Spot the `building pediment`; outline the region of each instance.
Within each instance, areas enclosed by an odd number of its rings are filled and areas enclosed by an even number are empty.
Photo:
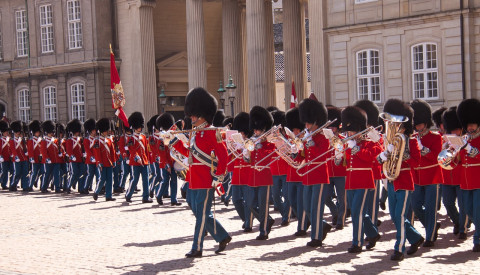
[[[188,56],[186,51],[182,51],[182,52],[175,53],[171,55],[166,56],[162,58],[157,61],[157,69],[162,70],[188,69]],[[207,62],[207,71],[211,64]]]

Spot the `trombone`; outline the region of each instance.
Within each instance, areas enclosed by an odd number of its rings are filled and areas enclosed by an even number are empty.
[[[335,136],[330,139],[334,139],[331,145],[332,147],[323,153],[308,162],[305,162],[296,170],[299,176],[304,176],[323,165],[334,158],[336,156],[332,156],[319,163],[315,166],[310,168],[310,169],[303,173],[300,172],[300,170],[307,166],[312,165],[318,159],[330,153],[335,150],[341,152],[345,151],[344,144],[349,141],[369,134],[372,130],[377,130],[383,126],[380,125],[375,128],[371,126],[362,131],[355,134],[344,139],[341,139]]]
[[[171,131],[171,134],[175,135],[180,134],[191,133],[199,131],[211,131],[213,130],[223,132],[224,132],[230,129],[228,125],[224,127],[211,127],[201,128],[195,129],[197,128],[186,130],[181,130]]]
[[[251,152],[255,150],[255,146],[260,142],[265,139],[269,140],[268,139],[274,132],[278,132],[281,127],[281,125],[277,126],[273,126],[272,128],[265,132],[261,135],[257,137],[252,137],[244,142],[244,148]]]

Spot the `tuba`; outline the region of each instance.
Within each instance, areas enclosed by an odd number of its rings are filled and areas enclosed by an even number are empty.
[[[404,135],[400,131],[403,123],[408,121],[408,117],[394,115],[387,113],[381,113],[380,116],[384,121],[385,125],[385,149],[388,144],[392,144],[394,147],[393,151],[387,156],[387,161],[383,165],[383,172],[386,178],[391,181],[395,180],[399,176],[406,144],[406,140]]]
[[[459,152],[468,145],[468,141],[470,137],[469,134],[467,134],[461,137],[446,135],[444,137],[450,145],[449,148],[442,150],[439,154],[437,158],[438,164],[439,162],[440,167],[446,170],[452,170],[456,167],[458,163],[457,164],[456,158]],[[450,139],[461,139],[462,145],[450,143]]]

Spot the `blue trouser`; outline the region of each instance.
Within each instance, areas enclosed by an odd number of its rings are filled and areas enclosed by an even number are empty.
[[[311,223],[311,240],[318,240],[322,241],[323,233],[323,227],[327,225],[326,221],[323,219],[324,209],[324,202],[326,194],[325,189],[326,184],[317,184],[313,185],[303,185],[303,206],[308,219]]]
[[[274,219],[269,215],[269,210],[270,186],[266,186],[254,187],[247,186],[246,199],[246,203],[249,208],[251,212],[260,223],[259,229],[260,235],[269,235],[268,228],[268,222]]]
[[[344,225],[345,223],[347,208],[346,194],[345,187],[345,177],[330,177],[330,183],[329,187],[331,193],[327,196],[332,197],[334,192],[332,188],[335,188],[335,192],[337,196],[336,205],[336,213],[332,213],[332,215],[336,214],[337,218],[337,225]]]
[[[224,181],[222,182],[222,186],[225,192],[221,197],[224,200],[230,200],[230,199],[232,196],[232,194],[230,190],[231,182],[231,178],[232,172],[227,172],[224,178]]]
[[[388,196],[388,190],[384,187],[383,182],[380,186],[382,187],[377,189],[381,189],[381,194],[379,200],[382,203],[386,203]],[[387,185],[388,187],[388,183],[387,181]]]
[[[232,201],[233,204],[239,216],[242,220],[244,223],[244,228],[251,228],[252,226],[252,218],[253,216],[249,208],[245,202],[247,190],[249,188],[245,185],[231,185]]]
[[[58,192],[60,191],[60,163],[52,163],[48,164],[49,163],[45,164],[45,174],[41,185],[41,189],[42,191],[46,191],[49,185],[50,179],[53,178],[53,182],[55,187],[55,191]]]
[[[60,163],[60,182],[61,188],[65,190],[69,190],[68,187],[68,178],[67,163]]]
[[[132,166],[133,180],[130,185],[125,196],[127,199],[131,199],[132,196],[137,186],[137,184],[139,180],[140,174],[142,177],[142,199],[144,200],[148,200],[149,196],[149,190],[148,181],[149,179],[148,174],[148,170],[149,166],[147,165],[139,165],[135,166]]]
[[[366,212],[370,217],[376,228],[376,225],[378,220],[379,202],[379,192],[381,187],[382,189],[382,184],[380,180],[375,180],[375,189],[368,189],[367,191],[366,206],[365,204],[366,210]]]
[[[473,244],[480,244],[480,189],[476,189],[474,190],[462,190],[463,202],[464,207],[467,215],[469,219],[472,219],[475,226],[475,231],[473,237]]]
[[[433,184],[431,185],[421,186],[419,185],[415,185],[415,189],[412,194],[412,208],[415,214],[426,229],[426,240],[434,241],[434,235],[436,227],[437,215],[437,206],[439,198],[439,184]]]
[[[191,195],[192,210],[196,218],[194,235],[192,248],[193,250],[202,251],[203,249],[204,234],[205,230],[213,237],[216,242],[220,242],[229,236],[227,232],[219,222],[213,218],[213,215],[211,211],[212,202],[214,198],[214,191],[211,187],[210,189],[194,189],[190,190],[189,195]]]
[[[2,164],[1,184],[2,186],[2,187],[6,188],[8,186],[9,172],[12,176],[13,175],[14,167],[13,163],[10,161],[4,161]],[[11,178],[10,181],[11,182],[12,182]]]
[[[88,164],[87,167],[87,176],[85,177],[85,181],[84,186],[85,190],[89,190],[92,186],[93,182],[93,177],[95,176],[98,182],[99,176],[99,174],[95,164]]]
[[[82,182],[84,173],[85,173],[85,164],[81,162],[71,162],[70,165],[72,173],[71,174],[68,185],[67,190],[69,190],[73,187],[78,185],[78,186],[77,190],[80,192],[85,190],[84,185]]]
[[[287,203],[288,199],[287,197],[283,197],[283,202],[282,199],[283,194],[288,187],[286,185],[286,175],[275,175],[277,176],[272,176],[273,180],[272,190],[272,194],[274,206],[278,209],[282,217],[282,221],[288,221],[289,217],[289,204]]]
[[[378,234],[377,228],[373,224],[371,218],[367,215],[366,210],[366,205],[367,189],[356,189],[352,190],[347,190],[348,205],[350,205],[352,221],[353,233],[352,245],[363,247],[363,238],[364,234],[369,238],[375,238]]]
[[[44,166],[43,164],[39,163],[34,163],[32,169],[29,185],[30,188],[33,188],[34,186],[38,181],[41,176],[45,173]]]
[[[297,218],[298,223],[297,226],[297,231],[304,230],[305,232],[308,228],[308,220],[306,214],[304,210],[303,201],[303,186],[302,182],[287,182],[288,188],[288,195],[291,206],[292,204],[292,209]]]
[[[186,201],[188,205],[189,205],[191,209],[192,208],[191,201],[191,196],[190,194],[189,183],[187,182],[186,181],[182,188],[185,191],[186,195]]]
[[[25,190],[29,188],[28,179],[28,162],[26,161],[22,161],[18,162],[14,162],[14,177],[13,186],[17,186],[19,181],[21,181],[21,187],[24,191]]]
[[[153,168],[151,172],[152,178],[151,176],[149,184],[150,188],[150,191],[153,191],[158,192],[159,187],[160,189],[161,184],[160,184],[162,179],[161,170],[159,166],[159,163],[155,162],[154,164],[153,162]]]
[[[112,198],[112,184],[113,184],[112,180],[113,172],[113,168],[111,167],[103,167],[102,169],[98,168],[100,176],[98,185],[97,186],[95,190],[95,194],[99,194],[103,187],[105,186],[105,193],[106,199],[108,199]]]
[[[121,183],[124,172],[123,162],[123,158],[121,154],[120,153],[119,158],[116,162],[115,166],[113,169],[113,188],[116,189],[120,188],[121,187]]]
[[[410,207],[411,199],[411,195],[412,191],[403,190],[399,190],[395,191],[393,183],[389,182],[388,185],[388,195],[389,209],[390,215],[395,225],[396,229],[396,241],[394,247],[395,251],[399,252],[404,253],[405,249],[406,239],[412,244],[418,242],[422,238],[420,234],[413,226],[409,220],[406,216],[407,212]]]
[[[125,159],[122,161],[123,173],[121,179],[121,186],[119,186],[123,189],[125,188],[127,177],[131,176],[130,177],[130,184],[132,180],[131,167],[131,166],[126,163],[127,159]]]
[[[463,205],[463,200],[462,191],[459,185],[443,185],[442,190],[443,203],[446,209],[448,215],[454,224],[459,226],[459,233],[466,233],[466,226],[467,222],[466,215]],[[458,200],[458,210],[455,204],[455,200]]]
[[[165,168],[161,168],[160,171],[162,180],[160,189],[158,191],[156,195],[156,198],[160,198],[163,196],[168,194],[168,187],[170,184],[171,199],[171,203],[177,203],[177,176],[175,172],[171,168],[172,173],[169,173],[167,169]]]

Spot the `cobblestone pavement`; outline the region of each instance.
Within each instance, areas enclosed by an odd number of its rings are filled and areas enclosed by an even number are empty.
[[[141,204],[140,194],[134,195],[132,204],[125,203],[122,196],[116,196],[117,202],[105,202],[103,196],[95,203],[90,196],[32,193],[25,195],[20,192],[12,193],[1,191],[0,196],[0,274],[28,273],[33,274],[124,274],[128,273],[211,274],[231,273],[235,274],[310,273],[345,273],[350,274],[403,273],[470,274],[478,267],[480,254],[472,252],[472,231],[463,243],[452,234],[452,225],[442,208],[440,219],[442,226],[438,240],[432,249],[421,248],[414,257],[406,256],[405,260],[399,263],[390,261],[389,258],[393,250],[395,231],[387,213],[381,213],[380,218],[385,222],[379,227],[382,237],[373,250],[354,255],[345,252],[351,243],[352,228],[350,223],[341,231],[333,231],[328,235],[322,248],[313,249],[305,246],[309,238],[292,236],[296,229],[296,220],[286,227],[280,227],[280,217],[278,213],[273,213],[276,223],[267,241],[255,241],[258,231],[258,222],[252,233],[243,233],[240,220],[236,218],[233,204],[228,207],[216,203],[216,215],[233,237],[232,242],[221,255],[214,254],[217,244],[208,236],[205,241],[203,259],[187,259],[183,256],[191,247],[194,224],[193,216],[182,199],[183,205],[178,207]],[[416,222],[417,229],[423,236],[425,232],[420,223]],[[327,221],[331,221],[330,214],[325,214]]]

